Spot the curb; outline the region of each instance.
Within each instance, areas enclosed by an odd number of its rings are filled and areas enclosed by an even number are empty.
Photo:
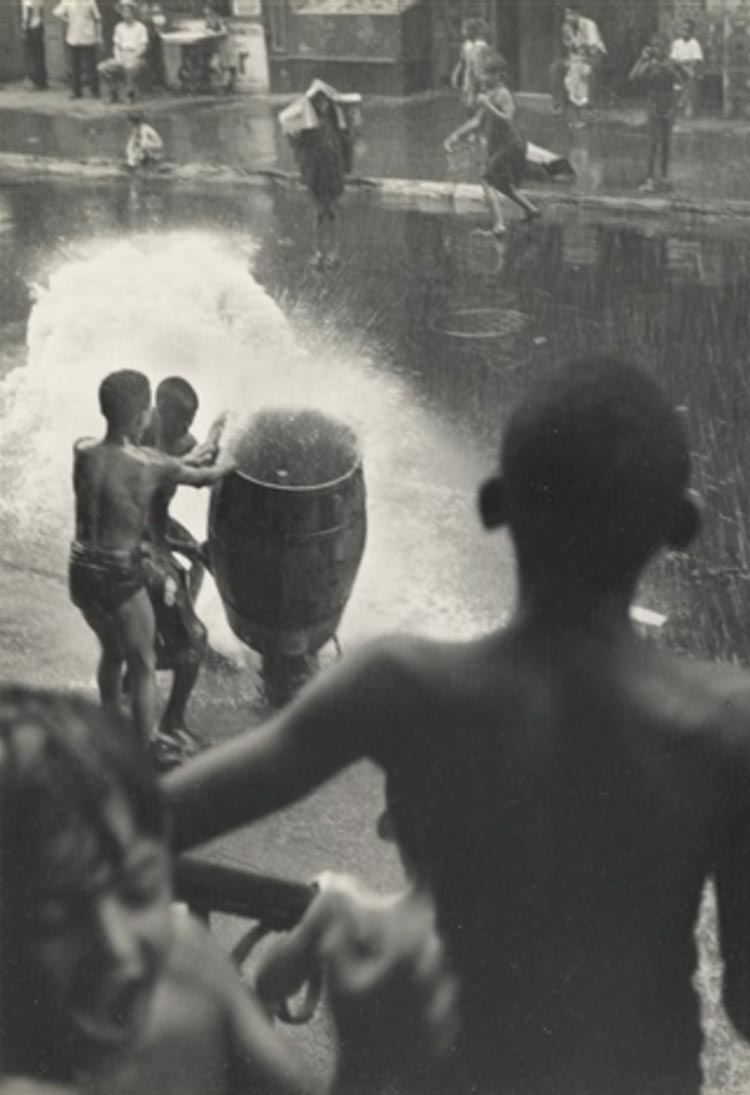
[[[205,163],[165,165],[165,169],[145,176],[131,176],[121,164],[110,160],[93,160],[78,161],[19,154],[0,154],[1,185],[14,180],[55,177],[98,180],[119,178],[146,179],[152,182],[162,179],[184,183],[254,187],[281,185],[302,188],[298,175],[272,169],[250,171]],[[589,210],[609,214],[632,214],[651,217],[682,216],[712,220],[750,220],[750,200],[711,201],[674,195],[657,196],[589,194],[549,187],[532,187],[534,195],[552,207]],[[440,213],[473,214],[486,210],[481,186],[475,184],[391,178],[354,178],[347,180],[348,192],[369,193],[379,204],[390,207]]]

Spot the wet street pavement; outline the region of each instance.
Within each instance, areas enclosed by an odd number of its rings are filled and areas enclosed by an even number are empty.
[[[194,383],[203,401],[198,432],[225,406],[253,409],[300,399],[347,418],[364,442],[370,530],[366,556],[341,633],[345,650],[383,632],[413,630],[456,639],[485,631],[510,610],[515,592],[508,541],[480,532],[472,493],[493,466],[506,412],[548,362],[603,346],[643,359],[685,415],[700,490],[709,508],[702,542],[688,558],[669,557],[646,577],[638,602],[667,619],[654,640],[686,652],[750,664],[750,527],[747,514],[750,311],[750,223],[702,218],[594,214],[569,206],[553,208],[531,229],[514,222],[502,246],[478,232],[479,218],[376,208],[363,192],[348,195],[344,211],[343,267],[324,277],[310,269],[311,221],[305,194],[287,187],[215,189],[156,177],[135,185],[123,177],[104,182],[12,180],[0,189],[0,416],[0,474],[9,488],[0,504],[0,649],[6,677],[93,691],[95,642],[66,594],[65,563],[71,511],[69,456],[73,438],[99,429],[95,389],[105,370],[126,365],[143,368],[154,380],[179,371]],[[401,878],[395,853],[374,836],[382,799],[381,778],[371,766],[361,764],[291,811],[216,843],[215,857],[302,879],[328,867],[352,869],[383,890]],[[155,101],[146,107],[176,161],[220,162],[249,170],[292,166],[273,119],[282,102],[235,98],[227,101]],[[449,177],[440,141],[459,118],[452,98],[433,97],[368,105],[360,174],[424,179]],[[2,149],[68,159],[120,156],[125,136],[124,109],[39,95],[28,126],[9,91],[0,93]],[[544,108],[523,112],[528,136],[571,157],[585,192],[626,193],[639,179],[644,136],[633,113],[570,135]],[[207,667],[190,710],[196,730],[217,740],[246,729],[267,715],[260,696],[257,658],[237,650],[217,619],[216,599],[198,607],[235,667]],[[700,122],[678,138],[675,176],[679,193],[750,200],[744,165],[750,137],[745,128]],[[715,930],[709,918],[702,927],[709,1081],[711,1095],[743,1095],[750,1083],[750,1055],[734,1041],[718,1008]],[[200,534],[205,524],[205,500],[182,491],[176,514]],[[240,926],[224,921],[221,934],[234,939]]]
[[[161,95],[145,101],[142,106],[163,137],[168,157],[178,164],[211,163],[247,170],[294,169],[292,157],[275,118],[289,98],[248,96],[226,98]],[[453,94],[431,93],[409,99],[375,99],[365,102],[363,142],[356,156],[355,172],[361,176],[460,181],[475,181],[474,164],[447,160],[442,141],[463,118],[462,108]],[[578,175],[571,190],[585,194],[633,195],[644,176],[647,141],[644,111],[636,106],[592,113],[586,129],[572,131],[561,117],[552,113],[547,96],[519,96],[520,118],[528,139],[569,158]],[[92,158],[122,160],[127,133],[126,108],[92,100],[70,101],[63,90],[35,93],[17,86],[0,90],[0,156],[4,152],[78,160]],[[714,118],[679,122],[674,137],[673,177],[675,196],[714,201],[750,201],[750,123]]]

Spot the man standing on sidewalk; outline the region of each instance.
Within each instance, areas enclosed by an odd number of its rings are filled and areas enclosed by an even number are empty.
[[[680,36],[676,38],[672,44],[670,56],[671,60],[681,65],[687,71],[680,105],[687,119],[692,119],[695,115],[700,82],[704,65],[704,56],[702,47],[695,33],[695,23],[691,20],[685,20]]]
[[[43,17],[43,0],[21,0],[22,27],[24,32],[24,41],[27,76],[35,88],[41,90],[46,89],[48,84],[45,55]]]
[[[70,51],[72,74],[72,97],[76,99],[81,98],[84,80],[86,82],[93,97],[99,97],[99,84],[97,68],[97,46],[101,41],[101,18],[96,0],[61,0],[54,11],[54,15],[66,22],[66,42]]]

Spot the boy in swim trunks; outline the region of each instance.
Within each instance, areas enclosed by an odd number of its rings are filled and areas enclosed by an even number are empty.
[[[66,694],[5,687],[0,690],[0,794],[3,840],[0,846],[3,908],[0,948],[2,1008],[0,1012],[0,1091],[4,1095],[61,1094],[60,1085],[84,1095],[321,1095],[328,1086],[272,1027],[257,998],[207,932],[183,907],[172,906],[166,817],[150,765],[119,724],[119,716]],[[377,944],[362,954],[349,943],[355,928],[350,917],[329,917],[325,937],[311,949],[324,974],[340,1039],[336,1094],[384,1091],[394,1059],[405,1060],[421,1045],[427,1058],[442,1041],[450,1015],[443,960],[426,911],[385,909],[368,920],[368,940]]]
[[[458,141],[465,140],[478,131],[483,137],[486,147],[486,166],[482,181],[482,187],[494,220],[492,233],[499,237],[505,234],[505,225],[501,194],[506,195],[523,210],[527,221],[539,216],[540,210],[517,189],[521,182],[526,163],[527,141],[515,120],[515,105],[511,94],[505,83],[505,69],[503,60],[497,55],[491,55],[483,61],[480,76],[481,93],[477,99],[479,109],[473,118],[454,131],[445,141],[445,150],[451,152]]]
[[[149,417],[151,398],[150,385],[145,375],[128,369],[108,375],[99,388],[100,407],[108,426],[103,440],[81,439],[74,445],[75,539],[71,547],[69,585],[71,597],[102,645],[97,681],[102,704],[115,707],[119,698],[123,664],[127,666],[134,725],[144,745],[149,743],[155,731],[157,700],[155,669],[156,622],[147,590],[142,547],[153,502],[158,493],[184,483],[197,487],[211,485],[234,467],[227,459],[206,467],[193,466],[187,461],[143,447],[140,442]]]
[[[169,514],[169,507],[177,489],[176,484],[169,484],[156,492],[151,504],[143,562],[148,590],[156,616],[157,644],[156,668],[173,670],[173,684],[160,724],[158,743],[162,764],[176,763],[201,748],[186,726],[186,708],[207,648],[207,631],[193,608],[206,570],[202,548],[187,529]],[[156,391],[156,406],[143,437],[143,444],[197,466],[211,464],[216,458],[225,419],[224,415],[214,423],[205,442],[200,446],[190,431],[199,406],[197,394],[191,385],[181,377],[170,377],[160,383]],[[176,558],[175,552],[191,561],[189,574]]]
[[[503,439],[501,472],[480,491],[481,514],[487,528],[509,527],[517,555],[520,599],[510,625],[470,642],[441,642],[405,636],[385,638],[348,656],[269,723],[204,754],[167,779],[178,847],[188,846],[289,804],[363,756],[376,762],[385,772],[390,818],[418,883],[434,897],[439,928],[460,983],[463,1025],[453,1064],[443,1072],[442,1091],[489,1095],[699,1095],[702,1029],[692,980],[696,964],[694,929],[704,884],[713,876],[717,895],[726,1011],[741,1036],[750,1037],[750,677],[738,668],[695,662],[655,648],[636,633],[628,612],[642,570],[660,549],[684,550],[699,527],[698,513],[688,491],[690,456],[679,417],[647,375],[615,359],[592,357],[555,372],[512,416]]]

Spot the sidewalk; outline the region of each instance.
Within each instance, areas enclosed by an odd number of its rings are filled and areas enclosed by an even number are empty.
[[[293,170],[293,160],[276,122],[276,114],[289,97],[275,96],[188,97],[166,93],[143,100],[138,105],[156,126],[165,141],[168,156],[175,164],[207,164],[245,170]],[[63,87],[39,93],[18,84],[0,85],[0,152],[69,160],[121,160],[126,140],[128,106],[87,99],[72,101]],[[552,114],[547,96],[518,95],[520,117],[528,138],[569,158],[578,173],[572,192],[581,195],[633,196],[643,176],[647,139],[643,110],[629,107],[593,113],[585,130],[570,131],[561,118]],[[364,141],[356,160],[356,173],[361,176],[454,182],[473,182],[470,165],[453,174],[442,147],[443,138],[464,117],[454,95],[429,93],[407,99],[369,99],[365,105]],[[674,135],[673,177],[676,201],[701,202],[750,201],[750,122],[707,118],[679,124]]]

